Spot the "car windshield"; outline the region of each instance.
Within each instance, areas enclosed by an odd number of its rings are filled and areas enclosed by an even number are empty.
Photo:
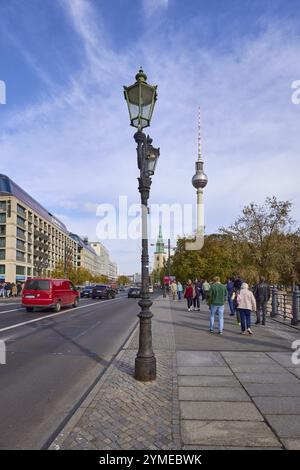
[[[102,285],[96,286],[96,287],[99,291],[101,289],[102,290],[106,289],[106,286]]]
[[[26,282],[25,290],[38,290],[43,291],[50,290],[50,284],[49,280],[39,280],[33,279],[35,280],[30,280]]]
[[[89,290],[93,289],[93,286],[87,286],[83,289],[85,290]]]

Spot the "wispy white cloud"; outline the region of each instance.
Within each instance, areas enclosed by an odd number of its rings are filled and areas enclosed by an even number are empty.
[[[169,0],[142,0],[143,2],[143,6],[144,12],[147,17],[149,17],[156,13],[160,12],[163,9],[167,9],[169,4]]]

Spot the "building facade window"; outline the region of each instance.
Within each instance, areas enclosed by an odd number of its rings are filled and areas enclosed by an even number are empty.
[[[0,265],[0,274],[5,274],[5,265]]]
[[[5,249],[0,249],[0,260],[5,260]]]
[[[5,236],[6,234],[6,226],[4,225],[0,225],[0,236]]]
[[[21,238],[25,240],[25,231],[19,228],[17,228],[16,234],[17,232],[17,237]]]
[[[6,213],[0,213],[0,223],[6,223]]]
[[[0,212],[6,212],[6,201],[0,201]]]
[[[6,239],[3,237],[1,237],[0,240],[0,248],[5,248],[6,244]]]
[[[25,242],[21,240],[17,239],[16,242],[16,244],[17,248],[25,251]]]
[[[25,261],[25,257],[24,253],[18,250],[16,250],[16,259],[20,261]]]
[[[25,221],[22,217],[18,216],[17,217],[17,224],[21,226],[25,227]]]
[[[26,209],[19,204],[17,204],[17,210],[18,214],[19,214],[24,217],[26,218]]]
[[[32,268],[28,267],[27,270],[27,275],[30,276],[32,275]]]
[[[25,275],[25,267],[21,266],[16,266],[16,275]]]

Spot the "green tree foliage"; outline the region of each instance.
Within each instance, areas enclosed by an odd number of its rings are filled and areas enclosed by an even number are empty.
[[[127,285],[131,283],[130,279],[126,276],[124,275],[120,275],[117,279],[118,286],[119,285]]]
[[[71,263],[67,263],[66,268],[66,273],[65,270],[64,262],[59,262],[56,267],[51,273],[51,277],[56,279],[65,278],[69,279],[76,285],[83,285],[86,283],[97,284],[95,283],[104,284],[110,284],[110,281],[108,277],[104,275],[94,276],[85,268],[81,267],[75,269]]]
[[[210,280],[216,275],[220,276],[223,282],[232,275],[238,275],[251,283],[255,283],[260,275],[264,275],[271,283],[291,283],[300,280],[300,230],[293,230],[295,223],[291,216],[292,204],[288,201],[278,201],[276,197],[265,199],[264,204],[260,205],[253,203],[243,208],[242,213],[229,228],[220,228],[218,234],[206,236],[204,246],[201,251],[186,251],[184,245],[184,238],[178,241],[176,251],[171,261],[172,272],[180,282],[185,282],[189,279],[204,278]]]

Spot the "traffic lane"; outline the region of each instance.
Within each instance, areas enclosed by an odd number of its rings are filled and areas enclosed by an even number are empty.
[[[22,352],[32,351],[32,347],[38,353],[47,352],[72,353],[76,354],[76,348],[79,348],[84,336],[88,333],[92,326],[98,323],[103,323],[105,327],[115,322],[118,312],[122,312],[124,304],[128,302],[127,298],[119,298],[114,300],[90,302],[83,306],[73,309],[62,311],[57,314],[48,314],[44,316],[39,316],[33,320],[29,320],[25,323],[17,323],[0,332],[0,339],[6,340],[8,352],[15,342]],[[138,312],[138,305],[133,310],[133,318],[135,319]],[[42,333],[48,334],[46,342]],[[31,338],[34,334],[34,344]],[[81,341],[77,343],[77,339],[81,339]]]
[[[51,325],[44,325],[28,332],[29,326],[20,328],[28,334],[8,341],[7,365],[0,367],[0,408],[1,412],[0,429],[0,449],[37,449],[42,447],[49,437],[71,411],[74,405],[93,382],[107,367],[110,361],[118,351],[137,322],[136,315],[139,309],[136,300],[124,298],[118,305],[108,301],[103,308],[90,307],[94,309],[82,318],[69,316],[69,326],[66,316],[57,317]],[[79,328],[84,335],[79,336]]]
[[[48,316],[55,315],[53,309],[49,308],[43,309],[37,309],[33,312],[27,312],[25,308],[21,305],[17,305],[3,311],[0,310],[0,335],[2,329],[11,326],[28,321],[35,320],[40,318],[42,319]],[[94,303],[99,302],[99,300],[85,299],[81,299],[79,307],[79,310],[87,305]],[[60,313],[65,314],[75,309],[70,306],[62,307],[62,308]],[[122,298],[122,296],[118,296],[115,298]],[[105,302],[108,300],[101,300],[101,302]]]

